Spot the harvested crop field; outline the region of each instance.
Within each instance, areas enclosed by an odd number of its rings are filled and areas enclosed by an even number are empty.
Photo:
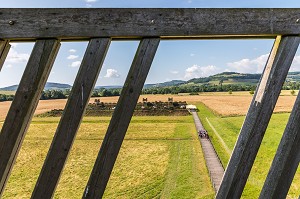
[[[66,99],[59,99],[57,100],[40,100],[37,108],[35,112],[35,114],[38,114],[43,113],[49,111],[53,109],[62,109],[64,108],[67,101]],[[7,102],[0,102],[0,121],[2,121],[4,120],[11,105],[11,102],[5,101]]]
[[[149,102],[160,101],[167,101],[169,97],[172,97],[174,101],[185,101],[188,103],[194,103],[201,102],[218,114],[224,116],[245,115],[252,99],[252,95],[249,94],[249,92],[234,92],[233,94],[229,94],[225,92],[215,92],[210,93],[202,93],[199,95],[141,95],[138,102],[142,102],[142,98],[147,98]],[[275,108],[275,112],[291,112],[296,96],[290,95],[288,91],[282,91],[282,93]],[[62,99],[58,100],[40,100],[39,104],[35,113],[36,114],[44,113],[53,109],[63,109],[66,103],[67,99]],[[12,102],[0,102],[0,121],[4,120],[6,116],[11,103]],[[100,97],[101,102],[109,103],[110,102],[114,103],[117,102],[119,97],[116,96],[112,97]],[[89,103],[93,103],[95,99],[100,99],[98,98],[91,98]]]
[[[201,102],[218,114],[224,116],[226,116],[245,115],[247,112],[252,99],[252,96],[199,96],[199,100],[195,102]],[[280,96],[277,102],[274,112],[278,113],[285,112],[289,112],[291,111],[296,98],[296,96]]]

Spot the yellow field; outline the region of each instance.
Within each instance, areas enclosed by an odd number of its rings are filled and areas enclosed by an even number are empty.
[[[119,154],[105,193],[103,198],[207,198],[213,198],[214,193],[210,181],[197,135],[195,132],[195,127],[191,117],[186,116],[184,117],[134,117],[130,125],[123,144]],[[82,123],[55,193],[54,198],[62,199],[81,198],[86,185],[110,119],[109,117],[85,117]],[[15,198],[22,199],[29,198],[32,192],[55,131],[59,118],[34,118],[27,133],[21,149],[4,192],[3,198],[8,199]]]
[[[0,94],[11,95],[13,95],[17,92],[13,91],[2,91],[1,89]]]
[[[233,92],[231,95],[226,92],[220,92],[202,93],[199,95],[141,95],[138,102],[142,102],[142,98],[148,98],[148,101],[167,101],[169,97],[173,97],[173,101],[186,101],[189,103],[194,103],[201,102],[213,110],[217,113],[224,116],[239,115],[245,115],[252,99],[252,95],[248,94],[250,93],[246,91],[244,92]],[[282,91],[277,104],[275,108],[275,112],[291,112],[296,96],[292,96],[289,91]],[[64,109],[67,99],[62,99],[60,100],[44,100],[40,101],[36,110],[35,114],[43,113],[49,111],[53,109]],[[0,121],[4,120],[6,116],[11,103],[12,102],[0,102]],[[119,97],[100,97],[101,102],[117,102]],[[91,98],[89,103],[93,103],[95,99],[100,99],[98,98]]]
[[[35,114],[38,114],[43,113],[49,111],[53,109],[63,109],[65,106],[67,100],[65,99],[60,99],[58,100],[40,100],[37,108],[35,112]],[[9,101],[5,102],[0,102],[0,121],[2,121],[4,120],[11,105],[11,102],[7,102]]]

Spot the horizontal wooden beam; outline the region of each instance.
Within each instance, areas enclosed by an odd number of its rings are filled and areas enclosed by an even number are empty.
[[[300,8],[284,9],[235,8],[229,9],[218,8],[214,9],[180,8],[176,9],[172,8],[168,9],[160,8],[146,9],[102,8],[92,9],[54,8],[50,9],[36,8],[31,9],[9,8],[2,8],[0,11],[0,38],[5,39],[18,40],[42,38],[77,39],[88,39],[94,37],[110,37],[124,39],[131,39],[145,37],[178,38],[233,37],[233,36],[240,37],[251,36],[272,37],[276,35],[300,35]]]

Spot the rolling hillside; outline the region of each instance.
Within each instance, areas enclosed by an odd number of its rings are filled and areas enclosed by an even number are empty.
[[[218,84],[224,84],[222,85],[229,84],[236,84],[245,85],[243,84],[252,85],[256,85],[258,82],[261,76],[261,74],[245,74],[233,72],[225,72],[218,74],[207,77],[199,78],[195,78],[187,81],[186,83],[189,84]]]
[[[230,84],[237,85],[244,85],[255,86],[259,81],[261,74],[247,74],[232,72],[224,72],[222,73],[216,74],[208,77],[194,78],[187,81],[179,80],[174,80],[161,83],[151,84],[145,84],[143,89],[153,88],[166,87],[179,86],[183,87],[193,85],[221,85],[219,84],[226,85]],[[71,89],[72,86],[68,84],[56,83],[51,82],[47,82],[44,90],[60,90]],[[300,72],[289,72],[285,82],[300,82]],[[19,85],[12,85],[4,88],[0,88],[0,91],[16,91]],[[109,86],[97,86],[94,88],[98,89],[102,88],[109,89],[122,88],[121,85],[112,86],[108,85]]]
[[[72,86],[68,84],[56,83],[51,82],[47,82],[45,86],[45,89],[43,90],[60,90],[71,89],[72,87]],[[5,91],[16,91],[18,87],[18,85],[13,85],[11,86],[0,88],[0,90]]]

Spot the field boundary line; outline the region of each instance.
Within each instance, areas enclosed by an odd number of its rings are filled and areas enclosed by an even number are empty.
[[[210,122],[206,116],[206,120],[211,128],[214,132],[220,141],[227,153],[230,155],[232,154],[232,152],[226,144],[220,135],[214,127]]]

